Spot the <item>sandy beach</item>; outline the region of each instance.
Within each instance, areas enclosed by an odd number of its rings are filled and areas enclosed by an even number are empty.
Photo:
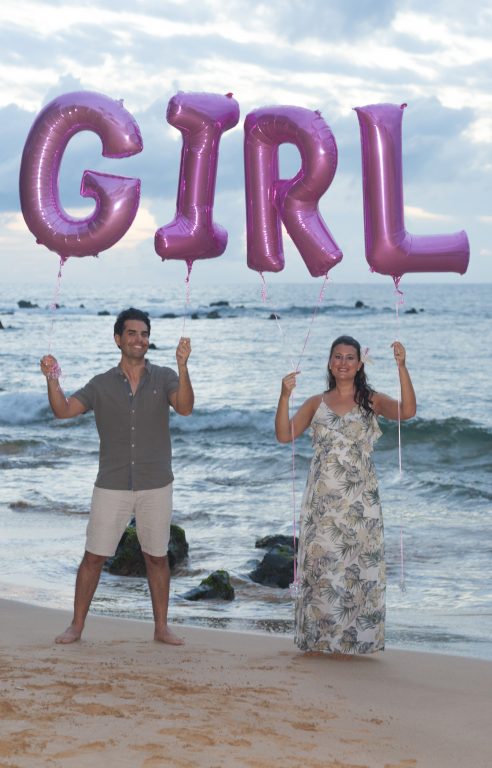
[[[391,650],[377,656],[336,661],[327,657],[304,656],[295,649],[290,638],[177,626],[187,645],[177,648],[152,642],[152,623],[90,616],[82,642],[63,647],[53,644],[53,636],[71,620],[68,613],[1,599],[1,631],[0,768],[86,768],[154,768],[173,765],[177,768],[247,766],[257,768],[270,766],[328,768],[464,768],[489,768],[491,760],[490,742],[492,662],[442,655]]]

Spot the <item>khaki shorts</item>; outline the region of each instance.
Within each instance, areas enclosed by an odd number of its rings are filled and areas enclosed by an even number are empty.
[[[89,522],[87,527],[86,550],[93,554],[109,557],[114,556],[118,544],[130,520],[134,515],[136,522],[136,530],[142,551],[152,556],[161,557],[167,555],[169,541],[172,512],[172,483],[164,487],[139,491],[113,490],[94,487]]]

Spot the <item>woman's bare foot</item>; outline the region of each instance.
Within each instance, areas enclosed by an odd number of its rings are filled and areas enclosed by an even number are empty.
[[[60,644],[68,644],[79,641],[83,630],[78,630],[74,625],[70,625],[62,634],[58,635],[55,639],[55,643]]]
[[[160,642],[172,645],[184,645],[184,640],[171,631],[168,626],[167,626],[160,630],[156,629],[154,635],[154,640]]]
[[[337,652],[317,651],[305,651],[303,655],[306,657],[324,657],[340,661],[349,661],[353,659],[354,655],[345,654]]]

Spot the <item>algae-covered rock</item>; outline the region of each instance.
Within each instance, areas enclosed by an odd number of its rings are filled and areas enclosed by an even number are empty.
[[[187,600],[196,601],[206,599],[219,599],[227,601],[233,600],[235,596],[234,589],[230,582],[230,577],[227,571],[223,570],[218,570],[213,572],[206,578],[201,581],[199,586],[188,591],[181,596]]]
[[[256,548],[268,549],[268,551],[250,574],[250,578],[255,582],[266,586],[273,587],[288,588],[293,579],[294,557],[294,544],[293,537],[285,535],[270,535],[256,541]],[[297,550],[297,540],[295,546]]]
[[[146,576],[146,569],[145,562],[138,539],[134,520],[132,520],[126,529],[118,545],[115,555],[106,561],[105,569],[113,574],[128,576]],[[186,540],[184,529],[171,523],[170,539],[167,553],[171,570],[186,558],[188,553],[188,544]]]
[[[293,535],[277,534],[272,534],[259,539],[255,543],[255,547],[258,548],[268,550],[272,549],[273,547],[280,546],[291,547],[289,548],[293,549]],[[297,548],[297,538],[296,540],[296,550]]]

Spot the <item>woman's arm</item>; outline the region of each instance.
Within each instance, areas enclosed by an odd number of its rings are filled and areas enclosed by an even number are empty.
[[[406,350],[400,342],[395,342],[392,344],[400,378],[401,398],[400,403],[396,400],[382,393],[374,393],[372,400],[372,405],[376,414],[392,420],[406,420],[415,416],[417,409],[416,397],[410,375],[406,366]]]
[[[303,403],[291,420],[289,417],[289,400],[292,392],[296,385],[297,372],[293,372],[282,378],[282,388],[278,403],[275,421],[275,433],[278,441],[282,443],[288,443],[303,433],[309,426],[316,410],[319,404],[319,395],[310,398]]]

